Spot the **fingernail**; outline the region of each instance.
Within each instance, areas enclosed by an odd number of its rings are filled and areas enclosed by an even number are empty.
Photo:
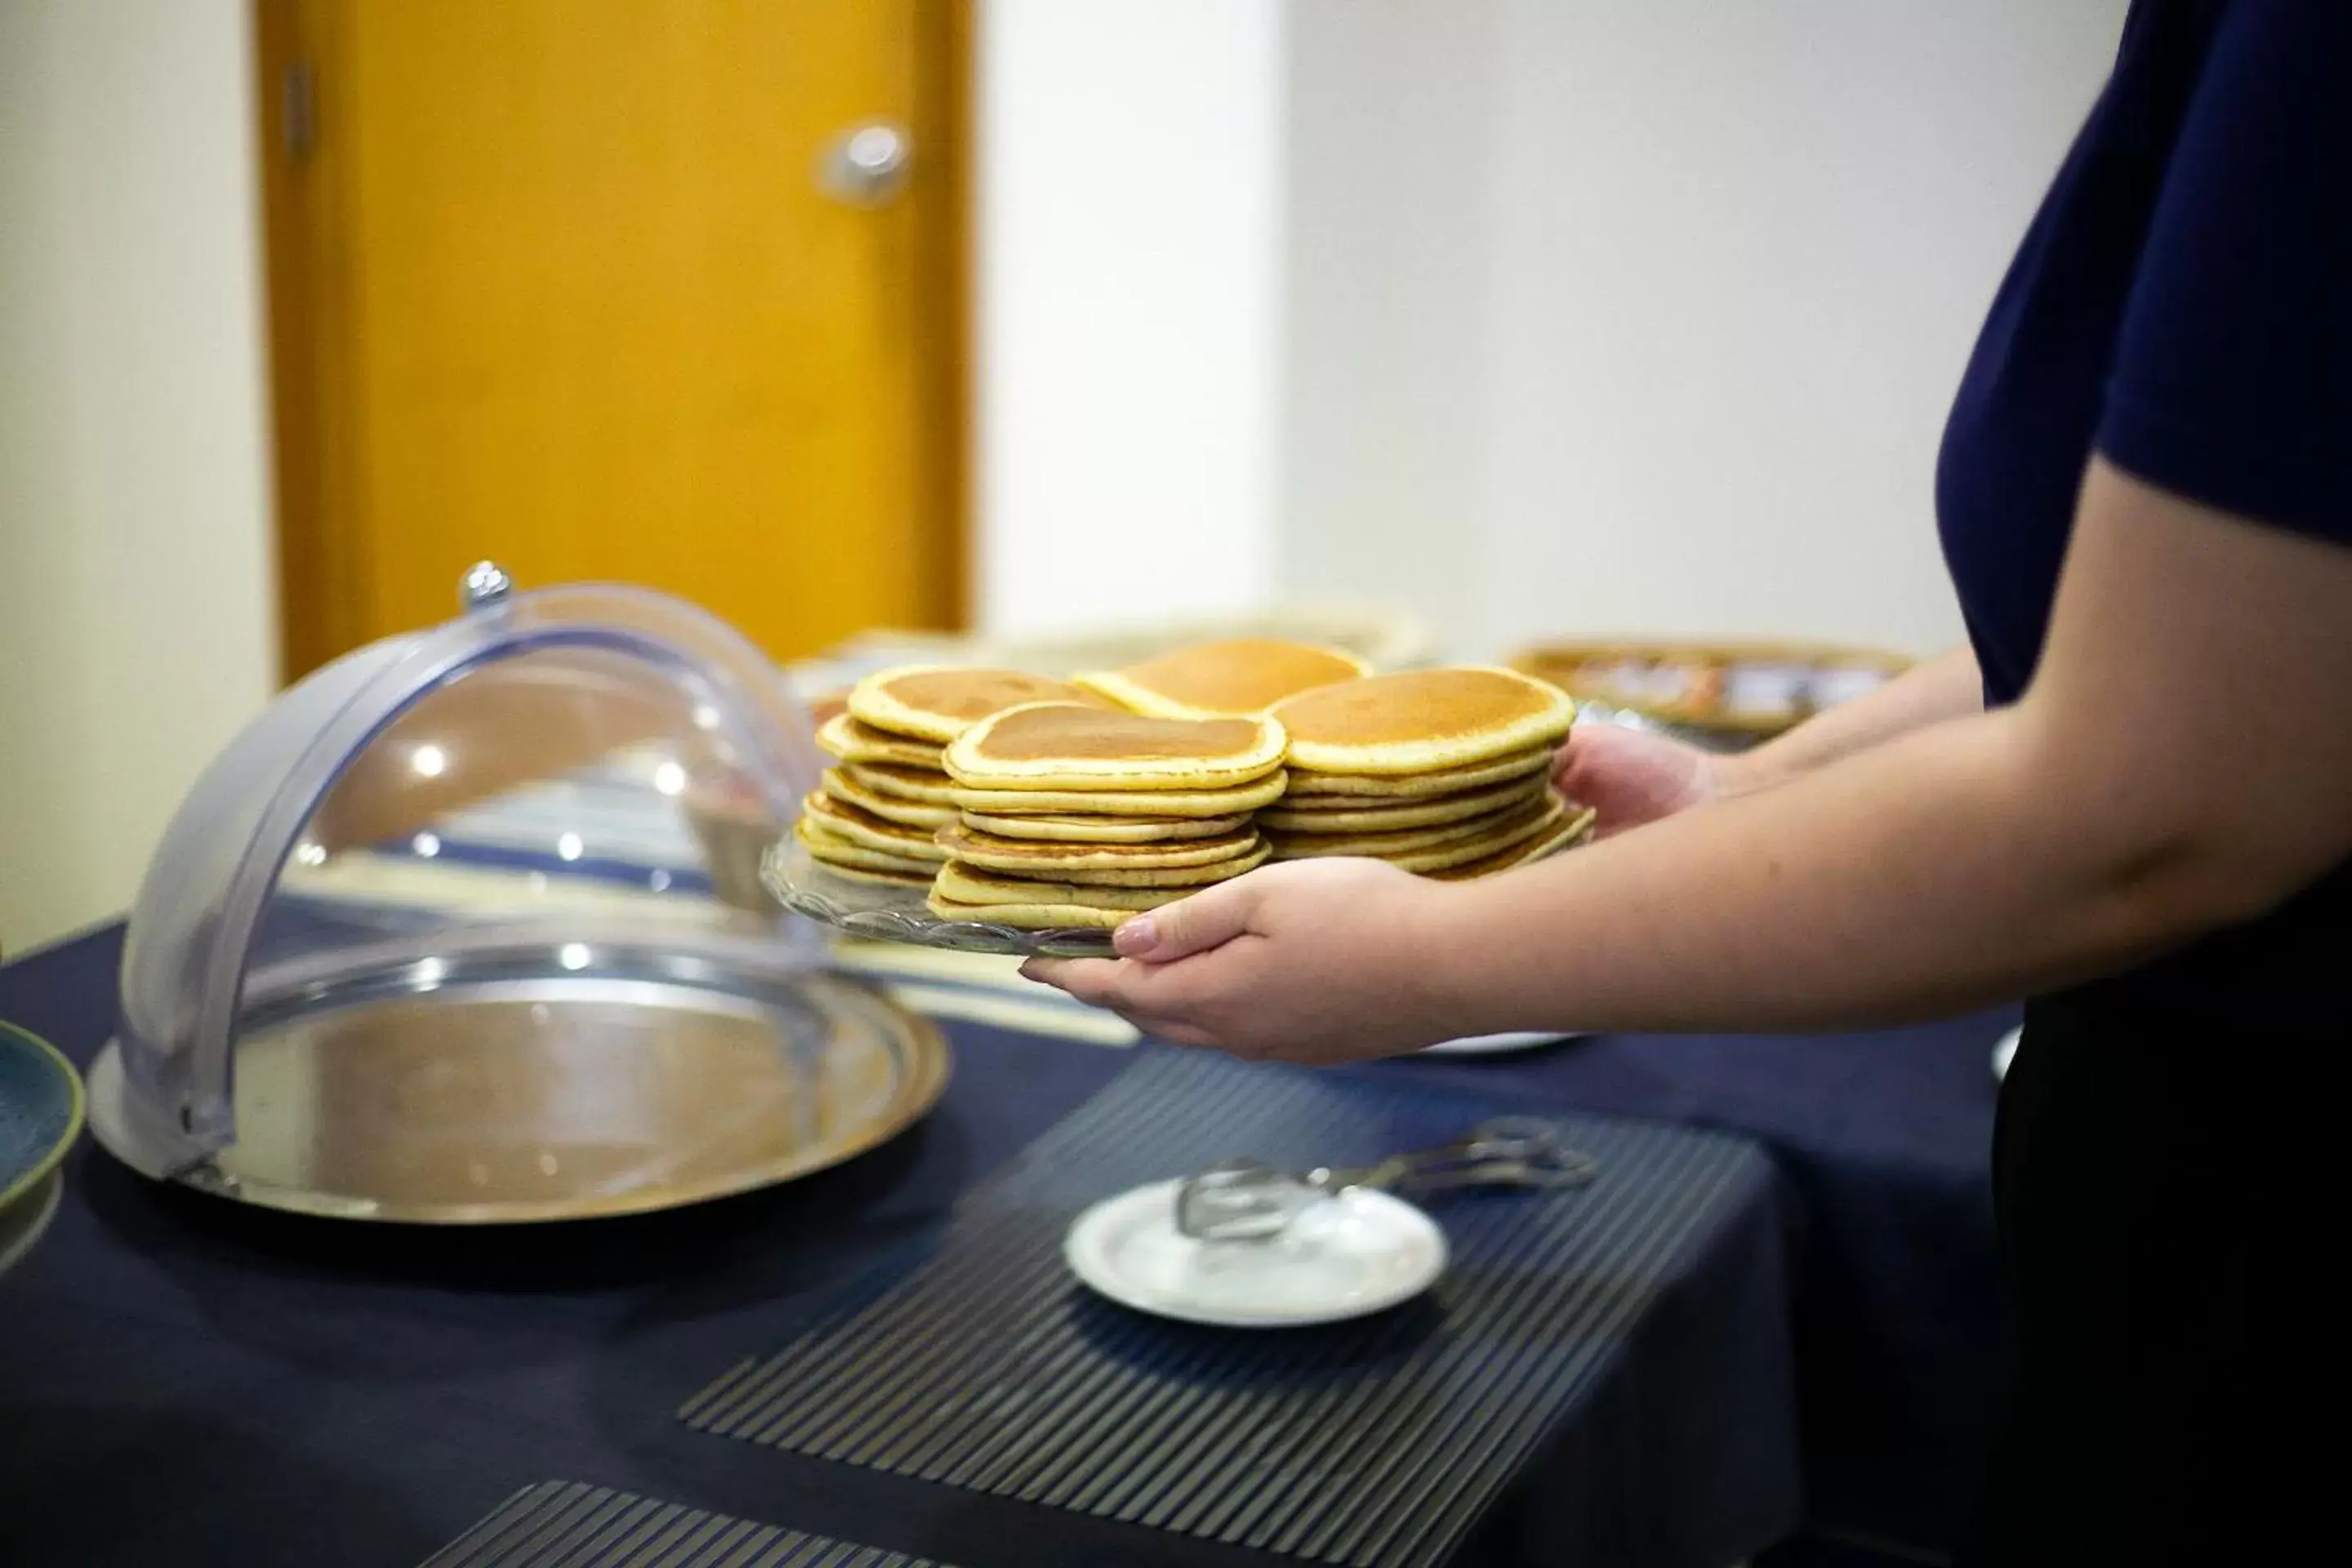
[[[1116,929],[1113,939],[1115,951],[1123,957],[1145,957],[1159,945],[1160,936],[1156,921],[1150,914],[1142,914],[1125,921]]]
[[[1038,961],[1034,958],[1024,960],[1017,972],[1024,979],[1035,981],[1040,978],[1036,972]]]

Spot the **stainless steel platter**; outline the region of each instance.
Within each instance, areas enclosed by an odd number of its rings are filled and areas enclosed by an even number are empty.
[[[855,981],[820,973],[778,977],[672,952],[573,946],[558,954],[527,952],[426,958],[250,1002],[235,1047],[236,1142],[175,1177],[191,1187],[245,1203],[333,1217],[453,1225],[562,1220],[646,1212],[705,1201],[803,1176],[873,1149],[907,1129],[936,1102],[949,1077],[949,1048],[935,1027]],[[110,1045],[91,1074],[92,1130],[115,1147],[124,1089],[119,1055]]]

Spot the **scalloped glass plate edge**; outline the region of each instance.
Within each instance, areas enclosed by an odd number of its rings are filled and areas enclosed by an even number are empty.
[[[786,838],[771,847],[762,858],[761,881],[786,910],[856,936],[944,950],[1023,956],[1095,957],[1111,954],[1110,931],[1097,929],[1032,931],[992,922],[942,919],[929,909],[923,890],[903,885],[868,882],[833,874],[813,859],[796,839]]]
[[[1112,952],[1109,931],[1096,929],[1033,931],[992,922],[943,919],[929,910],[923,890],[907,885],[866,881],[835,874],[814,860],[797,839],[787,837],[770,847],[761,858],[761,882],[787,911],[858,937],[946,950],[1023,956],[1085,957],[1108,956]],[[1574,833],[1537,858],[1546,858],[1591,840],[1594,814],[1587,810]]]

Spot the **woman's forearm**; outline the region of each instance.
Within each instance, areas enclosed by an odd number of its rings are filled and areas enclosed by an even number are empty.
[[[2352,682],[2352,551],[2199,507],[2095,462],[2035,685],[2016,706],[1931,724],[1753,793],[1676,815],[1517,875],[1444,889],[1430,898],[1431,976],[1477,1027],[1792,1028],[1890,1021],[1952,1011],[2095,974],[2271,908],[2352,854],[2352,727],[2309,717],[2339,712]]]
[[[1675,816],[1511,877],[1448,889],[1430,910],[1433,964],[1467,1032],[1533,1027],[1679,1031],[1833,1028],[1943,1015],[2116,965],[2167,938],[2177,923],[2132,846],[2108,847],[2095,832],[2074,832],[2037,782],[2019,717],[2004,711],[1935,725],[1756,794]]]
[[[1726,795],[1749,793],[1804,773],[1822,765],[1923,727],[1982,711],[1981,675],[1972,650],[1964,644],[1917,666],[1873,693],[1824,711],[1754,751],[1718,760],[1714,766],[1717,786]]]

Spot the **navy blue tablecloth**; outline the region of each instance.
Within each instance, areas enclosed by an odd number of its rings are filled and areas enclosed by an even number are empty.
[[[368,1542],[367,1563],[420,1560],[523,1480],[562,1475],[863,1540],[879,1517],[912,1549],[1023,1526],[1022,1507],[833,1467],[788,1473],[746,1445],[683,1441],[672,1412],[720,1366],[773,1344],[777,1302],[825,1289],[933,1234],[950,1204],[1121,1070],[1131,1053],[958,1026],[960,1072],[940,1115],[875,1154],[807,1182],[678,1215],[498,1234],[316,1224],[145,1184],[86,1143],[68,1166],[69,1200],[49,1238],[0,1289],[0,1563],[81,1565],[283,1561],[288,1541]],[[1946,1542],[1966,1500],[2004,1379],[1986,1173],[1993,1091],[1988,1054],[2008,1019],[1989,1016],[1931,1027],[1824,1038],[1591,1038],[1512,1058],[1422,1059],[1349,1069],[1454,1086],[1529,1105],[1657,1118],[1750,1133],[1773,1151],[1787,1189],[1810,1516],[1826,1527],[1934,1547]],[[0,1012],[87,1062],[112,1027],[119,928],[0,966]],[[1128,1528],[1066,1519],[1044,1561],[1141,1563],[1151,1545]]]

